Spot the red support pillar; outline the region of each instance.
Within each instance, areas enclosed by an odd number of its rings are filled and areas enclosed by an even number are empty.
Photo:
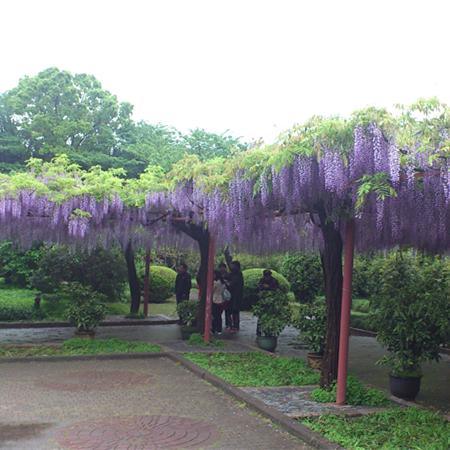
[[[150,250],[147,250],[145,257],[145,264],[144,285],[144,304],[143,309],[144,317],[148,317],[149,292],[150,284]]]
[[[210,235],[209,238],[208,254],[207,277],[206,295],[205,314],[205,319],[204,340],[207,344],[210,340],[211,329],[212,321],[212,302],[214,279],[215,250],[215,238]]]
[[[350,219],[346,224],[344,247],[344,260],[342,302],[340,327],[339,352],[337,386],[337,395],[336,402],[339,406],[345,404],[346,397],[347,377],[348,363],[349,341],[350,318],[352,294],[352,284],[353,262],[354,251],[355,229],[355,223],[354,219]]]

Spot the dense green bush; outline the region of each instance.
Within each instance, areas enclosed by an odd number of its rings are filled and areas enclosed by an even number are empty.
[[[106,315],[106,308],[104,304],[105,296],[91,289],[76,282],[74,282],[67,285],[65,289],[65,294],[69,300],[69,305],[67,311],[67,318],[79,331],[88,331],[94,329]]]
[[[281,272],[291,284],[291,288],[294,293],[297,300],[301,302],[310,302],[317,295],[323,291],[323,274],[319,257],[315,254],[305,253],[296,253],[294,254],[287,254],[283,259],[281,266]]]
[[[0,321],[17,321],[30,320],[34,319],[35,315],[35,310],[32,304],[28,304],[20,303],[16,304],[12,303],[0,302]]]
[[[248,269],[243,271],[244,283],[244,296],[243,301],[241,305],[241,310],[249,310],[257,302],[258,298],[258,284],[260,279],[262,278],[264,269],[260,268],[256,268],[252,269]],[[273,276],[279,283],[281,291],[285,293],[289,292],[290,288],[290,284],[286,278],[282,275],[275,271],[271,271]]]
[[[265,336],[278,337],[286,326],[290,323],[291,317],[291,309],[289,303],[289,299],[286,293],[280,290],[276,291],[265,291],[261,293],[258,301],[252,308],[252,312],[258,319],[261,329],[261,333]]]
[[[98,248],[91,252],[83,251],[71,251],[68,247],[56,246],[45,247],[42,251],[37,270],[34,271],[31,281],[33,287],[44,293],[53,293],[60,289],[62,282],[78,282],[89,287],[105,296],[106,301],[113,302],[119,300],[122,294],[127,275],[123,256],[119,250],[106,250]]]
[[[241,264],[242,271],[243,270],[262,267],[272,268],[275,272],[276,271],[280,272],[281,265],[284,258],[284,254],[279,254],[277,253],[269,255],[253,255],[245,253],[237,253],[233,255],[233,259],[238,260]],[[218,258],[218,262],[220,262],[225,258]]]
[[[176,272],[172,269],[162,266],[150,266],[150,303],[163,303],[169,298],[173,295],[175,286]],[[143,280],[143,277],[140,278]]]
[[[385,256],[381,254],[373,254],[371,255],[357,255],[354,260],[353,281],[353,295],[356,297],[368,297],[377,293],[381,282],[381,269],[385,260]]]
[[[376,296],[372,298],[371,303],[373,307],[372,318],[374,324],[378,331],[377,339],[386,347],[390,354],[381,361],[390,365],[394,374],[403,376],[420,374],[420,364],[425,361],[432,360],[439,360],[439,354],[440,346],[448,341],[450,326],[450,273],[448,261],[444,259],[424,257],[415,257],[409,252],[398,252],[390,255],[386,258],[381,271],[382,276],[380,286]]]
[[[298,314],[292,323],[300,332],[300,340],[305,343],[309,350],[323,355],[326,335],[326,304],[323,298],[317,298],[314,302],[300,305]]]
[[[28,287],[32,273],[37,268],[41,253],[39,246],[37,246],[27,251],[22,251],[13,246],[12,242],[8,241],[0,242],[0,277],[4,278],[6,284],[10,284],[20,287]]]

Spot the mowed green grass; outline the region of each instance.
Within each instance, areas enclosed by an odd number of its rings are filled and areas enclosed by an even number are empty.
[[[157,345],[145,342],[129,341],[114,338],[108,339],[86,339],[75,338],[64,341],[62,345],[58,346],[40,345],[23,347],[17,346],[0,346],[0,358],[26,357],[43,356],[63,356],[90,355],[120,353],[152,353],[161,351],[161,347]]]
[[[236,386],[284,386],[307,385],[315,384],[319,382],[319,374],[308,367],[304,360],[294,357],[276,357],[260,352],[236,353],[224,353],[218,352],[213,354],[201,353],[189,353],[183,354],[186,358],[215,375],[221,378],[227,382]]]
[[[1,282],[0,287],[0,321],[11,321],[48,320],[53,321],[66,320],[65,316],[67,308],[67,301],[63,299],[56,301],[47,301],[43,295],[41,303],[41,311],[40,315],[36,315],[34,311],[34,299],[36,295],[36,291],[28,289],[14,287],[5,285]],[[176,303],[175,298],[170,298],[166,303],[160,304],[155,304],[151,303],[149,306],[149,315],[164,315],[170,317],[176,317]],[[121,302],[116,302],[112,303],[107,303],[107,314],[111,315],[126,316],[129,312],[129,303]],[[141,313],[144,307],[141,304]]]

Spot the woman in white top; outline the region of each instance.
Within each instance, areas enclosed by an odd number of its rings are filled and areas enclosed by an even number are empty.
[[[224,291],[226,286],[219,272],[215,270],[214,275],[214,280],[212,304],[212,314],[213,318],[212,323],[212,332],[214,333],[221,334],[222,330],[222,314],[225,301],[224,298]]]

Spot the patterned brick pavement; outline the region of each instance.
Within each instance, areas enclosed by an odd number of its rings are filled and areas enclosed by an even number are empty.
[[[179,365],[165,358],[128,360],[76,361],[10,363],[0,365],[1,378],[0,389],[0,449],[36,450],[115,449],[155,450],[172,449],[283,450],[306,449],[306,445],[259,416]]]

